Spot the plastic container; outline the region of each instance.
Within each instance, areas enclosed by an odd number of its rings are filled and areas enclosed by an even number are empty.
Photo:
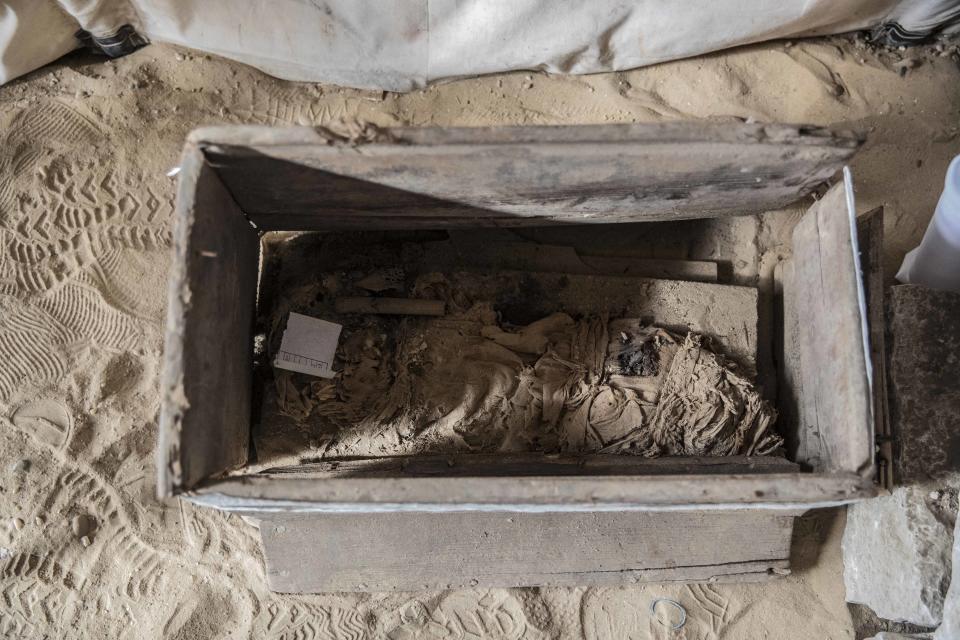
[[[907,254],[896,277],[899,282],[928,286],[932,288],[960,292],[960,156],[956,156],[948,167],[944,188],[932,219],[919,246]]]

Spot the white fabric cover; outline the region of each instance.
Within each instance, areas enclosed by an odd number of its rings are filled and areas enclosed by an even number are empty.
[[[409,90],[439,79],[521,69],[541,69],[552,72],[585,73],[626,69],[770,39],[842,32],[875,26],[895,17],[928,26],[957,11],[958,0],[306,0],[3,0],[0,4],[0,84],[50,62],[79,45],[73,34],[81,28],[97,36],[109,36],[126,23],[151,40],[174,43],[245,62],[281,78],[399,91]]]

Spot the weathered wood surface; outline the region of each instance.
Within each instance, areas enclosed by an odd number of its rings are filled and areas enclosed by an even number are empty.
[[[929,289],[918,285],[899,285],[891,288],[888,315],[888,356],[890,416],[897,447],[896,472],[898,482],[911,484],[955,478],[960,469],[960,294]]]
[[[267,561],[267,573],[271,589],[281,592],[365,592],[484,587],[617,585],[645,581],[755,581],[770,578],[788,568],[794,512],[745,511],[747,512],[690,512],[561,514],[464,513],[452,514],[413,513],[326,515],[265,514],[260,525]]]
[[[234,127],[201,129],[192,134],[250,219],[264,230],[372,228],[431,228],[669,220],[755,213],[791,204],[834,174],[861,144],[856,136],[807,127],[719,123],[670,123],[662,124],[454,129],[405,128],[374,132],[361,140],[347,140],[325,131],[303,128]]]
[[[885,336],[885,300],[883,267],[883,208],[879,207],[857,218],[857,229],[869,327],[870,359],[873,373],[872,404],[877,447],[877,458],[876,463],[879,485],[890,491],[894,485],[894,458],[888,405]]]
[[[372,143],[427,146],[441,146],[455,144],[473,144],[590,143],[629,140],[634,142],[683,144],[707,139],[728,143],[761,143],[816,147],[829,146],[856,150],[863,142],[862,136],[848,131],[837,131],[817,126],[765,123],[716,123],[699,120],[691,121],[633,124],[508,126],[490,127],[419,127],[371,128],[352,138],[322,127],[279,127],[263,125],[218,125],[199,127],[188,134],[187,144],[245,146],[288,146],[317,145],[362,148]]]
[[[201,481],[244,464],[247,460],[251,404],[252,328],[257,281],[259,242],[257,233],[246,220],[213,170],[204,161],[201,152],[188,147],[182,162],[176,206],[173,265],[170,280],[162,389],[163,393],[159,431],[158,486],[159,495],[170,495],[191,487]]]
[[[874,435],[869,360],[867,346],[865,306],[856,241],[852,188],[848,175],[844,182],[834,186],[808,211],[793,232],[793,283],[787,283],[794,292],[801,385],[799,408],[799,428],[808,430],[821,447],[816,455],[804,454],[819,461],[814,468],[837,472],[854,472],[870,478],[874,476],[873,459]]]
[[[798,316],[796,305],[796,290],[793,259],[787,259],[777,264],[774,271],[775,295],[777,306],[776,355],[779,368],[779,376],[777,392],[778,430],[784,437],[789,458],[799,463],[807,470],[823,470],[824,465],[821,456],[821,442],[818,434],[801,422],[801,405],[803,401],[803,378],[801,374]]]
[[[195,490],[190,497],[196,503],[237,511],[317,512],[414,511],[606,511],[678,509],[698,509],[721,505],[725,507],[793,507],[838,504],[876,495],[876,485],[858,474],[758,473],[736,475],[651,475],[492,477],[394,477],[388,481],[375,477],[326,477],[321,483],[308,475],[241,476],[217,480]]]
[[[501,241],[491,243],[471,242],[461,236],[454,239],[424,243],[423,267],[435,270],[479,270],[492,268],[525,271],[559,273],[583,275],[612,275],[706,282],[716,282],[718,278],[718,263],[710,261],[581,255],[573,247],[542,244],[533,242]]]
[[[551,455],[531,453],[499,453],[495,454],[473,454],[398,456],[324,461],[264,470],[263,475],[282,475],[305,474],[317,479],[332,477],[404,477],[435,476],[452,477],[526,476],[671,475],[700,474],[786,473],[798,470],[798,465],[784,458],[768,456],[674,457],[648,458],[614,455]]]

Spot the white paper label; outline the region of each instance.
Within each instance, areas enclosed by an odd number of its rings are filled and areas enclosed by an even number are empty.
[[[331,379],[335,375],[332,366],[342,326],[338,324],[296,313],[290,312],[279,350],[275,358],[274,367]]]

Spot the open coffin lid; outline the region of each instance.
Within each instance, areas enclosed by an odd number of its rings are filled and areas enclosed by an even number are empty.
[[[567,459],[530,454],[521,461],[465,464],[463,469],[334,473],[320,469],[298,474],[242,474],[250,453],[252,329],[259,280],[259,230],[419,228],[660,220],[754,213],[793,203],[834,174],[860,143],[854,138],[805,127],[683,123],[659,125],[376,131],[356,141],[309,129],[217,128],[195,131],[188,143],[181,168],[167,332],[158,466],[160,495],[186,494],[194,501],[233,510],[268,511],[599,511],[757,507],[794,508],[841,503],[873,494],[873,432],[865,302],[861,283],[850,173],[809,210],[793,235],[793,258],[781,269],[785,356],[779,364],[780,384],[794,405],[798,435],[792,463],[736,459],[655,459],[595,456]]]

